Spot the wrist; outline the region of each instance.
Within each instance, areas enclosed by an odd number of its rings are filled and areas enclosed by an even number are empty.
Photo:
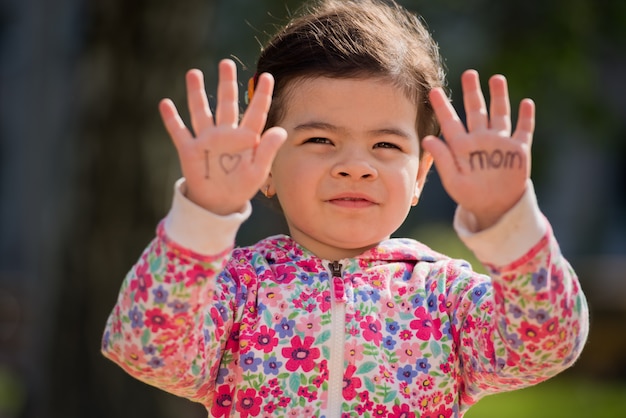
[[[188,201],[201,208],[216,215],[223,216],[238,213],[244,213],[247,207],[248,202],[238,203],[229,202],[228,199],[221,198],[217,199],[209,193],[202,191],[198,191],[199,187],[193,187],[186,178],[184,181],[180,183],[180,192]]]

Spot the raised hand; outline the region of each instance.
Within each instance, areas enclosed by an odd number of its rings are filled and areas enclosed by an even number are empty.
[[[467,121],[467,130],[441,88],[433,89],[430,94],[431,103],[440,123],[445,142],[431,135],[423,139],[423,148],[432,155],[444,187],[453,200],[476,217],[478,228],[483,229],[493,225],[502,215],[516,204],[524,193],[530,173],[530,151],[534,129],[535,113],[533,100],[525,99],[520,103],[518,120],[515,131],[511,136],[511,114],[506,78],[497,74],[489,79],[490,101],[489,113],[480,86],[478,72],[469,69],[462,76],[462,88]]]
[[[268,175],[273,158],[287,136],[284,129],[275,127],[263,132],[271,100],[274,83],[273,77],[268,73],[259,76],[253,99],[239,122],[238,88],[235,63],[231,60],[224,60],[219,63],[219,78],[215,118],[210,110],[204,86],[203,75],[199,70],[190,70],[186,77],[188,103],[194,136],[185,125],[172,101],[164,98],[158,105],[163,122],[177,150],[187,189],[186,194],[191,201],[212,212],[221,215],[241,211],[262,185]]]

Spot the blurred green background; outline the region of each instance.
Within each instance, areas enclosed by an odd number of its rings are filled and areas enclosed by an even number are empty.
[[[0,4],[0,418],[83,417],[205,417],[203,408],[135,381],[99,354],[101,332],[125,273],[154,234],[155,226],[168,210],[173,182],[179,176],[178,161],[158,117],[157,104],[161,97],[172,97],[184,111],[184,72],[193,66],[205,71],[209,91],[214,91],[217,60],[230,56],[239,60],[241,86],[252,75],[259,46],[302,1],[272,0],[56,0],[3,0]],[[537,128],[533,150],[533,177],[541,208],[551,221],[564,253],[578,271],[593,312],[590,339],[578,364],[558,377],[536,387],[483,399],[466,416],[471,418],[510,417],[626,417],[626,43],[626,2],[622,0],[495,1],[491,0],[405,0],[399,2],[423,16],[438,41],[447,64],[454,103],[461,103],[458,78],[465,68],[477,68],[485,81],[492,72],[507,75],[514,107],[525,96],[537,102]],[[450,228],[454,208],[433,171],[421,200],[397,235],[409,235],[452,255],[470,258]],[[285,231],[279,215],[255,201],[255,212],[238,235],[239,244],[248,244],[263,236]]]

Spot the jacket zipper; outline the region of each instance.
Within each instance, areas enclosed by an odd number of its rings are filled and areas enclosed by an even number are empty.
[[[345,305],[346,299],[343,279],[342,274],[342,265],[338,261],[334,261],[328,265],[331,271],[332,289],[333,294],[331,300],[331,330],[329,372],[328,418],[339,418],[341,415],[344,363],[345,325]]]

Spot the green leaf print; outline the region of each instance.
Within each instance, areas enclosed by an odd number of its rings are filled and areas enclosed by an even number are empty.
[[[290,389],[293,393],[297,393],[300,386],[300,373],[298,373],[294,372],[289,378],[289,387]]]
[[[194,376],[198,376],[200,374],[201,368],[198,364],[194,363],[191,368],[192,372],[192,373]]]
[[[158,271],[161,263],[161,258],[157,257],[154,258],[154,259],[150,261],[150,266],[149,268],[151,272],[155,272]],[[162,283],[162,279],[159,277],[157,281]],[[157,279],[156,276],[155,279]]]
[[[327,341],[330,337],[330,330],[326,330],[319,335],[315,341],[315,344],[321,344]]]
[[[366,362],[359,366],[359,367],[356,372],[356,374],[365,374],[369,372],[375,368],[376,367],[376,363],[374,362]]]
[[[265,309],[263,313],[263,320],[265,324],[265,325],[270,326],[273,324],[273,320],[272,315],[268,309]]]
[[[432,354],[433,352],[434,357],[439,357],[441,354],[441,347],[439,343],[437,341],[433,340],[430,343],[430,347]]]
[[[323,346],[322,349],[323,355],[325,359],[329,359],[330,357],[330,350],[328,346]]]
[[[388,392],[384,398],[384,403],[389,403],[394,400],[397,396],[397,391],[395,390],[391,390],[393,391]]]
[[[363,380],[365,386],[369,392],[374,393],[376,388],[375,387],[375,386],[371,379],[367,377],[364,377]]]
[[[147,328],[146,328],[143,333],[141,339],[142,346],[146,346],[150,340],[150,335],[151,333],[149,329]]]

